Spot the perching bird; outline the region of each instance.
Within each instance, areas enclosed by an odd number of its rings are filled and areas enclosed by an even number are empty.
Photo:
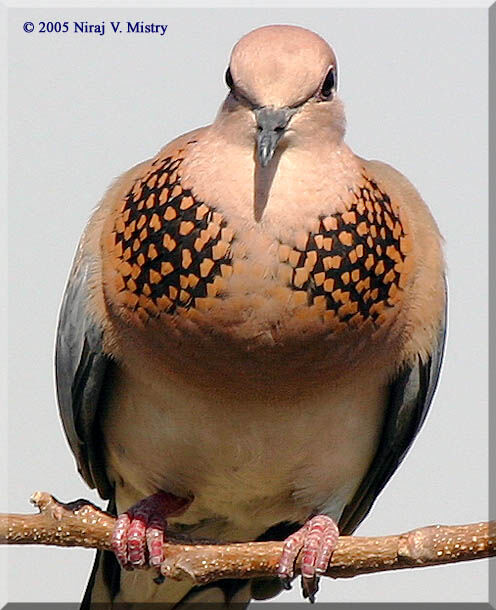
[[[436,224],[419,194],[403,175],[388,165],[356,156],[344,142],[345,124],[343,106],[337,95],[336,55],[323,39],[304,28],[272,25],[252,31],[235,44],[226,76],[229,92],[213,124],[179,137],[151,158],[128,171],[113,184],[94,213],[81,239],[61,307],[56,353],[58,399],[65,430],[82,475],[120,515],[113,539],[113,551],[98,555],[83,604],[102,602],[169,602],[177,608],[190,601],[232,603],[275,594],[279,580],[223,581],[193,590],[188,582],[155,582],[157,570],[139,570],[144,564],[161,565],[163,531],[219,541],[286,540],[278,571],[284,585],[293,578],[294,557],[303,548],[303,593],[313,601],[320,573],[325,570],[339,535],[354,531],[400,463],[423,422],[437,383],[444,344],[446,297],[441,239]]]

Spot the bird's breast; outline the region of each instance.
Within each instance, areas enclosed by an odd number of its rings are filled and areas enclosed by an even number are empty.
[[[288,213],[285,221],[280,209],[257,222],[233,208],[204,200],[182,178],[183,150],[174,154],[158,155],[128,189],[105,224],[102,244],[106,299],[117,318],[131,328],[152,338],[165,337],[168,344],[183,348],[189,337],[197,352],[205,342],[213,352],[231,347],[237,351],[268,350],[267,358],[273,362],[273,350],[304,350],[320,336],[329,346],[337,338],[340,345],[346,346],[389,327],[397,317],[410,273],[410,236],[397,206],[375,181],[362,172],[359,182],[347,186],[345,198],[340,193],[338,205],[330,199],[327,213],[321,202],[316,209],[308,208],[308,219],[304,224],[296,213],[292,221],[291,210],[297,203],[288,191],[286,195]]]

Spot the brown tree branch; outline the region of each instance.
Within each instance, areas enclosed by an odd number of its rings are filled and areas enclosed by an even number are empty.
[[[340,538],[326,575],[333,578],[345,578],[367,573],[408,568],[431,566],[496,556],[496,522],[481,522],[472,524],[455,526],[429,526],[398,535],[375,537],[344,536]],[[109,549],[115,517],[103,511],[88,501],[80,500],[66,504],[60,503],[47,492],[36,492],[30,500],[41,512],[32,515],[0,514],[0,544],[37,544]],[[161,569],[165,576],[175,579],[191,578],[195,584],[203,584],[224,578],[245,578],[275,576],[283,543],[273,542],[222,544],[185,543],[184,539],[169,539],[164,546],[165,560]]]

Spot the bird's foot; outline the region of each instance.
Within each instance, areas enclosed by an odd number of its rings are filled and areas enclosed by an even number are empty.
[[[333,552],[336,546],[339,535],[339,530],[333,519],[324,515],[317,515],[307,521],[305,525],[285,540],[282,554],[279,562],[278,573],[285,588],[290,588],[290,581],[294,578],[295,562],[300,552],[302,553],[301,568],[303,596],[313,603],[318,589],[320,575],[326,571]]]
[[[163,554],[163,544],[165,539],[166,519],[183,513],[191,503],[192,498],[182,498],[166,492],[158,492],[140,501],[118,517],[112,535],[111,546],[121,566],[127,570],[143,568],[148,563],[152,567],[159,568],[164,559]]]

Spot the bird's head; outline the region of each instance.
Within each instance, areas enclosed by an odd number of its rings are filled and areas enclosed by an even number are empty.
[[[306,29],[294,26],[276,25],[262,27],[247,34],[234,46],[225,77],[230,92],[222,108],[218,121],[233,119],[255,149],[259,163],[264,167],[269,164],[277,148],[301,144],[316,137],[339,142],[343,138],[345,126],[343,106],[336,96],[337,84],[337,63],[333,50],[320,36]]]

